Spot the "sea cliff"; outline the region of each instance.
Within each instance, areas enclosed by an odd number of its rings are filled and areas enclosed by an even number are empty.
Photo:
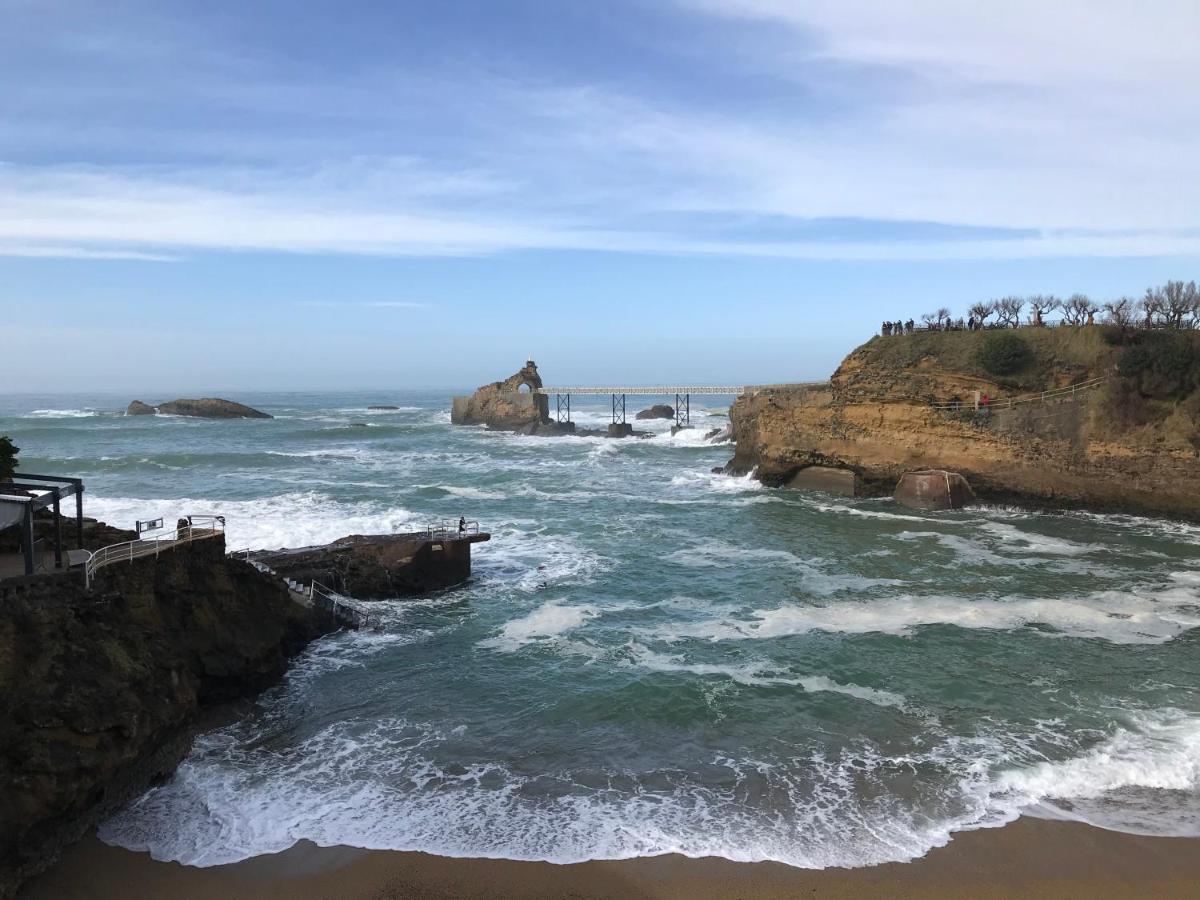
[[[1099,326],[1022,329],[1005,333],[1020,341],[1011,357],[996,359],[998,332],[945,332],[877,337],[849,354],[824,388],[757,390],[739,398],[730,411],[737,452],[727,468],[732,473],[752,472],[770,485],[803,485],[809,472],[846,474],[845,484],[864,496],[890,492],[904,472],[927,467],[961,472],[982,499],[1059,507],[1078,507],[1200,519],[1200,351],[1195,333],[1131,332]]]
[[[78,573],[49,574],[0,580],[0,897],[13,893],[22,880],[51,863],[59,851],[113,810],[170,773],[187,751],[198,714],[206,707],[256,693],[283,674],[287,659],[332,625],[290,599],[282,582],[226,556],[223,535],[103,569],[93,590],[86,590]]]

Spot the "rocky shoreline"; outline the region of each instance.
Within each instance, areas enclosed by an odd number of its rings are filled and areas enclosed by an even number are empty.
[[[5,813],[0,819],[0,896],[12,895],[24,879],[50,865],[61,851],[110,813],[171,773],[189,750],[196,722],[206,709],[259,692],[282,676],[289,658],[337,625],[320,611],[297,604],[281,581],[226,555],[223,534],[104,569],[90,591],[76,571],[11,578],[0,581],[0,781]],[[88,549],[136,536],[92,522],[87,533]]]

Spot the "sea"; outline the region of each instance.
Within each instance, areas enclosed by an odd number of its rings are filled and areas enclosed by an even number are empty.
[[[226,516],[229,549],[297,547],[357,534],[398,532],[462,516],[479,522],[492,540],[474,547],[474,574],[468,585],[428,596],[376,603],[378,628],[335,633],[310,645],[282,680],[228,722],[201,735],[175,775],[102,823],[103,841],[194,866],[211,866],[283,850],[296,842],[562,863],[674,853],[810,867],[857,867],[918,858],[965,830],[1001,826],[1022,815],[1069,819],[1136,834],[1200,836],[1200,527],[1162,519],[983,505],[950,512],[918,512],[884,499],[858,499],[766,488],[752,478],[713,474],[733,452],[702,437],[725,422],[730,398],[693,399],[693,429],[671,437],[668,421],[647,422],[651,439],[536,438],[450,425],[450,392],[238,393],[233,398],[272,413],[272,420],[219,421],[122,415],[128,396],[0,396],[0,431],[15,438],[26,471],[82,476],[86,514],[125,528],[142,519],[204,513]],[[603,426],[612,410],[604,397],[572,405],[579,425]]]

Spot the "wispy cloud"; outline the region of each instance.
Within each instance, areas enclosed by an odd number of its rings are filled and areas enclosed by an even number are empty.
[[[137,112],[132,136],[103,122],[93,125],[110,160],[68,165],[30,153],[0,169],[0,255],[165,260],[194,251],[440,256],[484,255],[532,249],[830,259],[944,259],[1197,254],[1200,213],[1200,164],[1194,151],[1200,116],[1193,85],[1200,82],[1200,55],[1177,36],[1200,32],[1200,7],[1190,2],[1131,4],[1019,0],[992,7],[925,0],[900,5],[769,0],[678,0],[686,21],[718,23],[705,48],[705,77],[733,85],[741,74],[751,83],[697,101],[647,80],[640,90],[598,79],[567,83],[539,76],[534,59],[524,77],[499,76],[483,66],[412,70],[388,58],[319,78],[210,41],[187,48],[188,66],[180,68],[148,42],[96,24],[69,37],[71,57],[96,57],[100,76],[41,86],[38,104],[14,108],[7,140],[69,145],[97,136],[75,116],[78,89]],[[898,223],[886,239],[814,237],[811,224],[835,217]],[[904,222],[945,224],[946,237],[904,236]],[[772,229],[710,226],[714,219],[772,219]],[[140,79],[103,80],[114,59],[124,59]],[[197,113],[184,124],[162,110],[174,98]],[[1011,230],[1009,236],[980,236],[971,229]],[[59,36],[40,51],[65,51]]]

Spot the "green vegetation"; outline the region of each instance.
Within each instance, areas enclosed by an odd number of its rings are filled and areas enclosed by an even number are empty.
[[[1192,334],[1164,331],[1141,331],[1128,334],[1117,361],[1117,371],[1143,397],[1168,400],[1178,400],[1187,397],[1200,385],[1200,344]]]
[[[0,436],[0,482],[11,481],[17,469],[17,458],[20,448],[14,445],[11,439],[7,436]]]
[[[1005,331],[988,334],[976,351],[976,362],[988,374],[999,376],[1013,375],[1020,372],[1031,362],[1033,355],[1028,343],[1015,333]]]

